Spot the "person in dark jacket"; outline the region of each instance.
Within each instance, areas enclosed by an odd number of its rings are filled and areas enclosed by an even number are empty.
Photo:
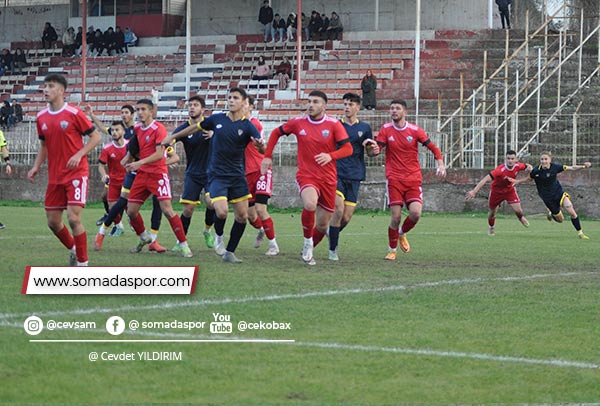
[[[319,32],[323,22],[320,13],[314,10],[313,10],[311,14],[311,16],[309,24],[308,23],[309,35],[310,35],[309,40],[318,40],[319,36]]]
[[[496,0],[496,4],[498,5],[499,10],[503,29],[511,29],[510,21],[509,17],[510,11],[509,7],[511,4],[511,0]]]
[[[120,26],[116,26],[116,29],[114,34],[115,38],[115,49],[118,55],[125,52],[125,35]]]
[[[270,33],[272,42],[274,39],[275,30],[273,28],[272,24],[274,16],[273,11],[269,4],[269,0],[264,0],[263,5],[259,11],[259,16],[258,21],[263,25],[264,35],[264,42],[267,42],[269,33]]]
[[[361,82],[361,88],[363,95],[363,105],[367,110],[376,109],[376,93],[377,83],[376,78],[369,69],[366,74],[363,78]]]
[[[13,59],[13,67],[14,65],[13,73],[16,74],[22,75],[23,73],[23,68],[27,67],[28,65],[24,51],[20,48],[17,48]]]
[[[47,49],[52,48],[54,43],[57,41],[58,37],[56,30],[52,27],[50,22],[46,22],[45,25],[42,36],[42,48]]]

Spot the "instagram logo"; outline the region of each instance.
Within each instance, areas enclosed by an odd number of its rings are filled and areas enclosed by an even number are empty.
[[[24,325],[24,329],[27,334],[32,335],[37,335],[41,333],[43,329],[43,323],[41,319],[39,317],[35,316],[30,316],[25,320]]]

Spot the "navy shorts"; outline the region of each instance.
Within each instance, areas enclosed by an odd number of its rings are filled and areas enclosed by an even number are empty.
[[[243,177],[215,177],[210,180],[209,185],[209,190],[211,201],[213,202],[221,200],[226,200],[232,203],[236,203],[244,200],[248,200],[251,196],[247,183],[246,178],[242,176]]]
[[[132,186],[137,174],[137,172],[127,172],[127,173],[123,182],[122,187],[122,191],[129,192]]]
[[[206,177],[191,175],[187,175],[185,176],[183,192],[179,201],[180,203],[189,204],[195,204],[197,205],[201,203],[202,190],[208,193],[207,181]]]
[[[542,199],[547,208],[550,210],[551,214],[556,215],[561,211],[561,207],[564,199],[566,197],[570,197],[568,194],[563,192],[563,193],[551,199],[547,198]]]
[[[344,202],[351,205],[356,205],[358,200],[358,194],[360,185],[360,181],[356,180],[351,180],[338,178],[337,184],[337,188],[336,193],[343,198]]]

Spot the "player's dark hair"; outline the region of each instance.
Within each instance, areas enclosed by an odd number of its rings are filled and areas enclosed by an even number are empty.
[[[50,82],[54,82],[59,84],[62,85],[66,91],[68,83],[66,78],[62,75],[57,73],[52,73],[47,75],[44,79],[44,83]]]
[[[202,108],[205,108],[206,106],[205,99],[198,95],[193,95],[195,96],[191,96],[188,100],[188,102],[195,101],[199,102],[200,103]]]
[[[121,110],[125,109],[129,110],[131,114],[134,114],[135,110],[133,106],[129,104],[126,104],[121,107]]]
[[[248,95],[247,100],[248,98],[248,102],[250,106],[254,106],[255,104],[255,100],[253,96],[252,95]]]
[[[405,110],[406,108],[407,110],[407,102],[405,100],[401,99],[395,99],[391,101],[390,105],[395,104],[399,104],[403,106]]]
[[[126,127],[122,120],[116,120],[111,123],[111,126],[115,126],[119,125],[123,127],[123,129],[126,129]]]
[[[249,97],[248,96],[245,90],[239,87],[233,87],[229,89],[229,93],[237,92],[238,93],[241,95],[243,100],[245,100]]]
[[[361,98],[358,94],[350,92],[343,94],[343,99],[344,101],[347,100],[350,102],[352,102],[360,105],[361,103]]]
[[[319,97],[323,99],[327,104],[328,100],[327,96],[324,92],[316,90],[314,90],[310,92],[308,96],[311,97],[311,96],[315,97]]]
[[[509,155],[517,155],[516,151],[512,150],[508,150],[506,153],[507,157]]]
[[[138,100],[136,104],[145,104],[152,108],[154,107],[154,104],[151,99],[146,98]]]

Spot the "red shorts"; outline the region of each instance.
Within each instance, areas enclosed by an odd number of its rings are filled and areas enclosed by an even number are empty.
[[[309,187],[316,189],[318,196],[318,205],[325,210],[333,213],[335,205],[336,195],[337,180],[330,182],[322,180],[318,180],[310,177],[297,176],[297,182],[300,192]]]
[[[47,211],[60,210],[65,210],[69,206],[76,206],[85,207],[86,203],[88,188],[88,176],[81,176],[62,184],[48,184],[45,199],[45,208]]]
[[[270,197],[272,196],[272,169],[269,168],[266,174],[262,175],[259,171],[246,174],[246,178],[248,186],[249,191],[252,195],[250,202],[254,201],[257,195],[264,195]]]
[[[388,203],[388,207],[397,205],[401,206],[404,205],[408,207],[410,203],[417,202],[423,204],[423,199],[421,183],[404,183],[398,180],[387,180],[386,184]]]
[[[118,182],[111,179],[110,183],[107,186],[108,190],[107,195],[107,201],[110,202],[115,202],[119,200],[121,194],[121,190],[123,182],[123,181]]]
[[[162,200],[171,200],[172,198],[169,178],[167,173],[160,173],[160,174],[144,172],[138,172],[128,197],[128,201],[142,204],[151,195],[156,195],[159,201]]]
[[[502,202],[506,200],[508,204],[512,204],[521,203],[515,188],[511,188],[510,190],[497,191],[491,190],[490,192],[488,205],[491,210],[499,206]]]

